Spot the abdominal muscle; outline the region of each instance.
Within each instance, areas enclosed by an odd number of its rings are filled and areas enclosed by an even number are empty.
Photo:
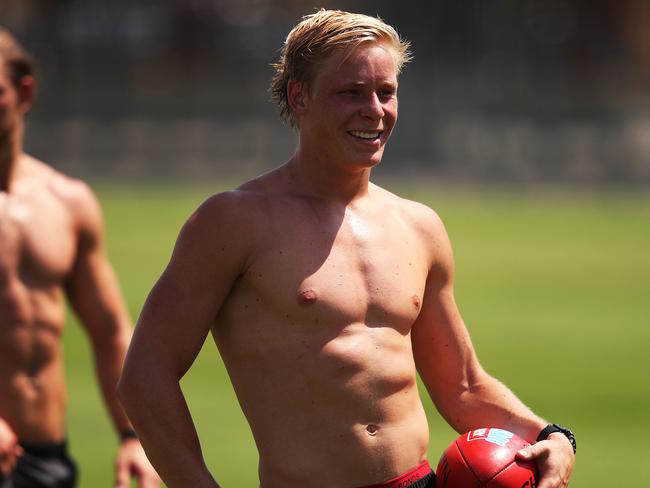
[[[65,438],[64,417],[66,402],[63,361],[61,351],[61,333],[64,321],[63,299],[55,295],[31,293],[21,298],[21,294],[3,293],[0,297],[0,310],[16,312],[4,314],[0,319],[0,415],[12,428],[21,441],[31,443],[59,442]]]
[[[326,329],[292,332],[246,342],[247,346],[234,348],[233,336],[215,334],[215,338],[252,431],[260,454],[260,479],[262,487],[275,488],[295,486],[356,486],[375,483],[400,475],[425,460],[428,441],[428,423],[419,397],[409,334],[403,334],[390,327],[372,327],[356,322],[336,332]],[[263,329],[273,329],[272,324],[266,324]]]

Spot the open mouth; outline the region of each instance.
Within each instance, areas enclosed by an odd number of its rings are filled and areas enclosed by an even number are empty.
[[[382,132],[383,131],[366,131],[352,130],[347,132],[354,137],[360,139],[367,141],[373,141],[378,139]]]

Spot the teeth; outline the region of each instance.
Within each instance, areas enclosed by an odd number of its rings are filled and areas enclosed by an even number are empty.
[[[354,130],[349,132],[351,133],[350,134],[356,137],[358,137],[364,139],[369,139],[367,140],[375,139],[379,136],[380,132],[372,132],[358,131]]]

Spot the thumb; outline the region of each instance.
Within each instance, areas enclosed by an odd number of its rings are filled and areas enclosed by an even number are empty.
[[[534,459],[540,455],[543,449],[538,446],[538,443],[533,445],[529,445],[522,449],[517,452],[516,457],[522,460],[529,461]]]

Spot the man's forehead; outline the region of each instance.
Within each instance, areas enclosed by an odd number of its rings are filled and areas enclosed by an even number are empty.
[[[370,71],[374,74],[380,74],[387,78],[396,80],[397,76],[397,66],[396,53],[395,49],[385,43],[375,42],[365,42],[347,49],[338,49],[322,62],[316,74],[317,77],[326,76],[332,76],[342,78],[346,77],[355,78],[359,75],[363,75]]]

